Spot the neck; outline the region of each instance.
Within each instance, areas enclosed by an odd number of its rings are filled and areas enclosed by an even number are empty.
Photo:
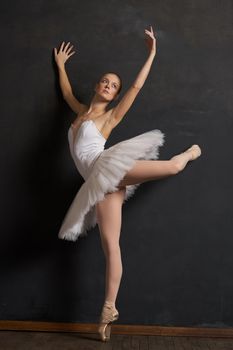
[[[98,114],[103,114],[105,112],[109,102],[104,101],[100,101],[96,95],[95,95],[91,101],[90,105],[87,112],[89,115],[89,113]]]

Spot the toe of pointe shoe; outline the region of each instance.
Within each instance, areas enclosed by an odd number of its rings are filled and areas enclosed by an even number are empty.
[[[101,324],[98,329],[99,336],[102,341],[106,342],[110,340],[111,328],[111,324],[109,323],[107,324]]]
[[[101,315],[99,321],[99,323],[98,332],[102,341],[107,341],[110,339],[111,327],[112,322],[116,321],[119,317],[119,313],[117,309],[113,306],[107,303],[105,303],[102,309]]]
[[[196,157],[199,157],[200,156],[202,152],[200,147],[198,147],[200,146],[196,144],[194,145],[196,153]]]
[[[191,151],[192,156],[192,160],[196,159],[197,158],[201,155],[201,150],[199,146],[200,145],[195,144],[191,146],[187,151]]]

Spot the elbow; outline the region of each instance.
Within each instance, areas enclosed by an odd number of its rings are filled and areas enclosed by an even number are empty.
[[[143,87],[138,84],[133,84],[132,87],[138,90],[139,90]]]
[[[72,96],[73,92],[72,94],[72,91],[67,91],[63,92],[63,99],[66,100],[68,99],[66,98],[70,98],[68,97]]]

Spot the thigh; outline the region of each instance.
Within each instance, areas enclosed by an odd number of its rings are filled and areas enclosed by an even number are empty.
[[[104,199],[96,204],[96,213],[97,221],[100,232],[101,240],[105,248],[106,247],[113,247],[117,243],[118,245],[120,234],[121,229],[122,211],[122,206],[125,194],[126,188],[122,187],[117,191],[110,193],[106,194]]]
[[[174,162],[170,160],[136,160],[134,166],[125,174],[124,178],[120,181],[119,186],[124,186],[131,185],[153,180],[160,179],[164,177],[172,175],[174,172]]]

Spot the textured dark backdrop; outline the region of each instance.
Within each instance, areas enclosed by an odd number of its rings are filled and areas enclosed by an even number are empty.
[[[232,162],[233,90],[232,77],[233,1],[210,0],[110,1],[43,0],[6,2],[0,4],[1,42],[1,102],[0,106],[1,132],[1,222],[0,245],[0,319],[16,320],[97,322],[104,298],[105,264],[97,225],[87,236],[74,243],[57,239],[57,234],[66,211],[83,181],[76,169],[69,153],[67,136],[68,128],[75,116],[62,97],[58,82],[57,70],[53,58],[53,48],[63,41],[74,43],[76,52],[67,63],[67,70],[75,95],[86,104],[93,95],[94,84],[100,73],[113,69],[122,75],[124,85],[121,97],[133,81],[147,58],[147,48],[144,41],[144,29],[152,25],[157,32],[157,54],[144,86],[127,115],[112,133],[105,147],[151,129],[158,128],[166,134],[165,144],[160,150],[160,158],[165,160],[196,142],[202,147],[203,156],[189,164],[183,172],[174,177],[142,184],[133,197],[124,204],[121,238],[123,274],[116,304],[121,315],[119,323],[185,326],[209,326],[218,327],[233,326],[233,269]]]

